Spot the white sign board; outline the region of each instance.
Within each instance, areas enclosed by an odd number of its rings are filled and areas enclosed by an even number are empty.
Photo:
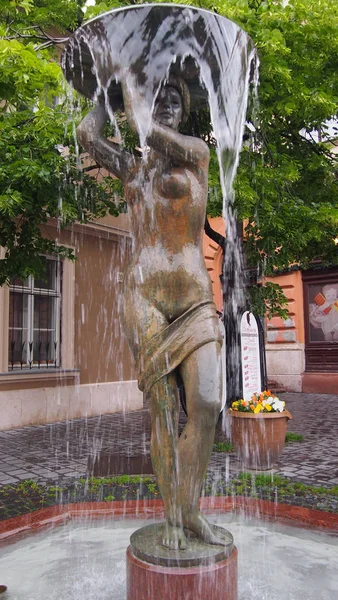
[[[242,373],[242,378],[243,400],[250,400],[253,394],[262,392],[261,385],[260,350],[259,343],[259,334],[256,319],[252,313],[246,311],[243,315],[241,321],[240,336],[241,334],[241,351]]]

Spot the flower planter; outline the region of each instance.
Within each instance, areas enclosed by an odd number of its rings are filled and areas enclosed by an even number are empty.
[[[231,422],[232,442],[236,453],[244,468],[260,470],[267,470],[273,468],[278,461],[284,445],[287,426],[287,421],[293,417],[287,409],[281,412],[262,413],[254,414],[246,412],[228,411],[231,418]]]

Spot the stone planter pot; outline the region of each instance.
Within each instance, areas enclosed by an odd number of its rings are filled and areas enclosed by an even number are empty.
[[[228,411],[231,418],[231,434],[233,446],[236,453],[244,468],[260,470],[267,470],[273,468],[278,461],[284,445],[288,420],[293,418],[287,409],[282,412],[252,414],[246,412]]]

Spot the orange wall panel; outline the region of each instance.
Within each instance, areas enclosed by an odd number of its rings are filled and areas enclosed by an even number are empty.
[[[221,312],[223,311],[223,302],[222,287],[220,279],[220,275],[222,274],[223,262],[223,254],[222,250],[218,244],[212,240],[204,233],[203,238],[203,253],[205,262],[212,284],[214,300],[217,310]],[[210,227],[218,233],[225,235],[225,223],[223,217],[217,217],[215,218],[209,218]]]
[[[82,384],[132,380],[136,378],[133,359],[122,328],[121,317],[123,298],[123,282],[119,280],[118,273],[123,274],[130,259],[131,245],[130,240],[122,236],[118,239],[111,239],[105,231],[94,234],[83,227],[81,232],[76,228],[61,231],[58,237],[58,243],[75,247],[75,305],[74,309],[75,329],[74,337],[75,361],[75,368],[80,369],[80,383]],[[56,237],[54,227],[46,228],[51,236]]]
[[[280,285],[289,301],[288,308],[289,318],[285,322],[279,317],[274,317],[269,321],[267,321],[267,328],[269,332],[274,331],[276,335],[273,341],[269,335],[271,343],[284,343],[293,342],[304,343],[304,326],[303,303],[303,288],[302,284],[301,271],[292,271],[292,272],[274,277],[266,278],[266,281],[271,281]]]

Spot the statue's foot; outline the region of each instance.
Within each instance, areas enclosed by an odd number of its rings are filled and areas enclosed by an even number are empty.
[[[184,533],[183,528],[177,526],[173,526],[167,523],[164,529],[162,539],[162,545],[172,550],[185,550],[187,547],[187,539]]]
[[[225,529],[223,535],[220,529],[215,527],[207,521],[207,519],[197,510],[183,517],[183,527],[194,533],[197,537],[203,541],[208,544],[225,546],[231,541]]]

